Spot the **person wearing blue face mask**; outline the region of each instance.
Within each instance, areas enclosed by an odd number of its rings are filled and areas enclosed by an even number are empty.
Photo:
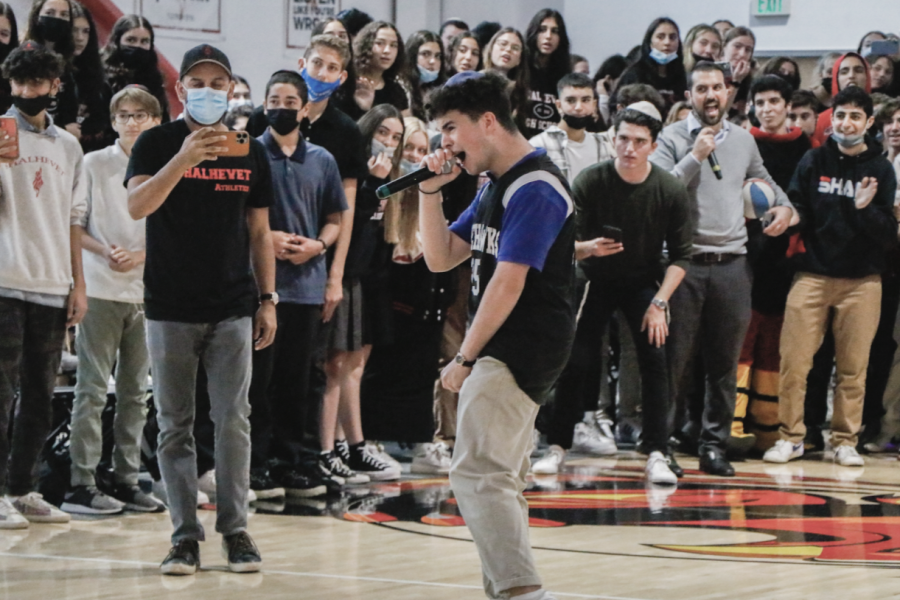
[[[198,366],[202,361],[209,383],[210,414],[215,426],[215,451],[217,510],[216,530],[223,535],[223,549],[232,572],[255,572],[261,568],[260,554],[246,530],[250,456],[249,394],[252,350],[261,350],[273,343],[276,326],[275,260],[268,212],[274,198],[271,170],[264,145],[250,138],[247,156],[223,157],[226,127],[222,123],[235,86],[228,56],[206,43],[185,53],[175,91],[185,107],[184,118],[148,130],[135,142],[125,176],[129,213],[135,220],[146,217],[145,316],[160,434],[157,454],[173,523],[172,548],[160,567],[163,575],[195,574],[200,564],[198,542],[206,538],[197,514],[197,466],[193,427]]]
[[[424,121],[428,121],[424,105],[424,97],[431,90],[442,85],[446,79],[445,72],[443,68],[444,48],[440,37],[432,31],[422,30],[416,32],[409,37],[405,45],[406,55],[406,65],[403,75],[403,83],[409,99],[409,108],[403,111],[403,115],[410,115]]]
[[[686,88],[686,74],[684,65],[683,50],[677,24],[669,18],[663,17],[653,21],[646,31],[642,45],[640,60],[625,71],[618,84],[618,88],[630,84],[641,83],[650,85],[660,93],[665,102],[665,114],[676,101],[684,100]]]

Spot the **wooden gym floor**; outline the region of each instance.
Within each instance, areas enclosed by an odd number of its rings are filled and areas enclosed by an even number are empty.
[[[756,461],[737,463],[738,477],[726,480],[697,473],[695,459],[680,460],[689,473],[675,491],[647,488],[642,480],[643,458],[634,453],[621,453],[618,458],[571,460],[561,476],[542,477],[528,486],[535,556],[547,587],[560,598],[603,598],[612,600],[785,599],[837,598],[874,600],[900,597],[900,465],[894,455],[867,456],[864,470],[839,467],[821,454],[779,467]],[[32,525],[29,530],[0,532],[0,600],[212,599],[335,599],[448,600],[484,598],[477,552],[457,513],[445,478],[417,479],[409,477],[398,483],[375,484],[353,490],[346,498],[256,505],[248,527],[263,553],[264,572],[247,576],[229,573],[219,551],[220,537],[213,533],[215,512],[202,511],[209,540],[201,545],[203,571],[192,577],[162,577],[157,566],[167,551],[171,528],[168,515],[128,515],[98,519],[77,518],[67,525]]]

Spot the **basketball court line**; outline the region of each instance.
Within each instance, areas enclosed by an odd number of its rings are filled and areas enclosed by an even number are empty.
[[[305,577],[337,580],[358,581],[431,587],[459,589],[478,591],[483,590],[480,586],[418,581],[401,579],[315,573],[263,569],[262,574]],[[79,562],[113,564],[133,566],[158,568],[159,564],[150,562],[114,559],[38,554],[21,554],[6,552],[0,552],[0,557],[40,560],[74,561]],[[630,597],[554,592],[554,595],[559,597],[588,599],[593,600],[650,600]],[[218,568],[204,568],[203,570],[222,570]]]

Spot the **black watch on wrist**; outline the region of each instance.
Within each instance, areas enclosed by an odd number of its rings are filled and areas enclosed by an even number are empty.
[[[458,352],[455,357],[454,360],[455,363],[464,367],[471,368],[475,365],[476,361],[474,360],[467,360],[465,356],[460,352]]]
[[[277,292],[272,292],[270,293],[260,294],[258,298],[259,302],[262,303],[268,301],[272,302],[273,305],[277,305],[279,301],[279,297]]]

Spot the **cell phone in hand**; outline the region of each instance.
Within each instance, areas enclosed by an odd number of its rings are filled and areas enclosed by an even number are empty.
[[[724,78],[726,83],[729,83],[733,81],[733,74],[731,65],[729,61],[720,61],[714,63],[724,71]]]
[[[226,149],[225,153],[220,153],[219,156],[230,157],[241,157],[249,155],[250,143],[250,134],[244,131],[231,131],[223,132],[215,131],[209,135],[223,135],[227,138],[223,141],[223,145]]]
[[[15,117],[0,117],[0,131],[5,132],[8,137],[16,141],[18,145],[18,132],[17,121]],[[4,155],[8,158],[19,158],[18,150],[15,155]]]
[[[605,225],[601,229],[601,237],[612,240],[617,243],[622,243],[622,229],[614,226]]]
[[[761,222],[762,229],[766,229],[775,219],[774,215],[770,213],[765,213],[760,219],[760,224]]]

